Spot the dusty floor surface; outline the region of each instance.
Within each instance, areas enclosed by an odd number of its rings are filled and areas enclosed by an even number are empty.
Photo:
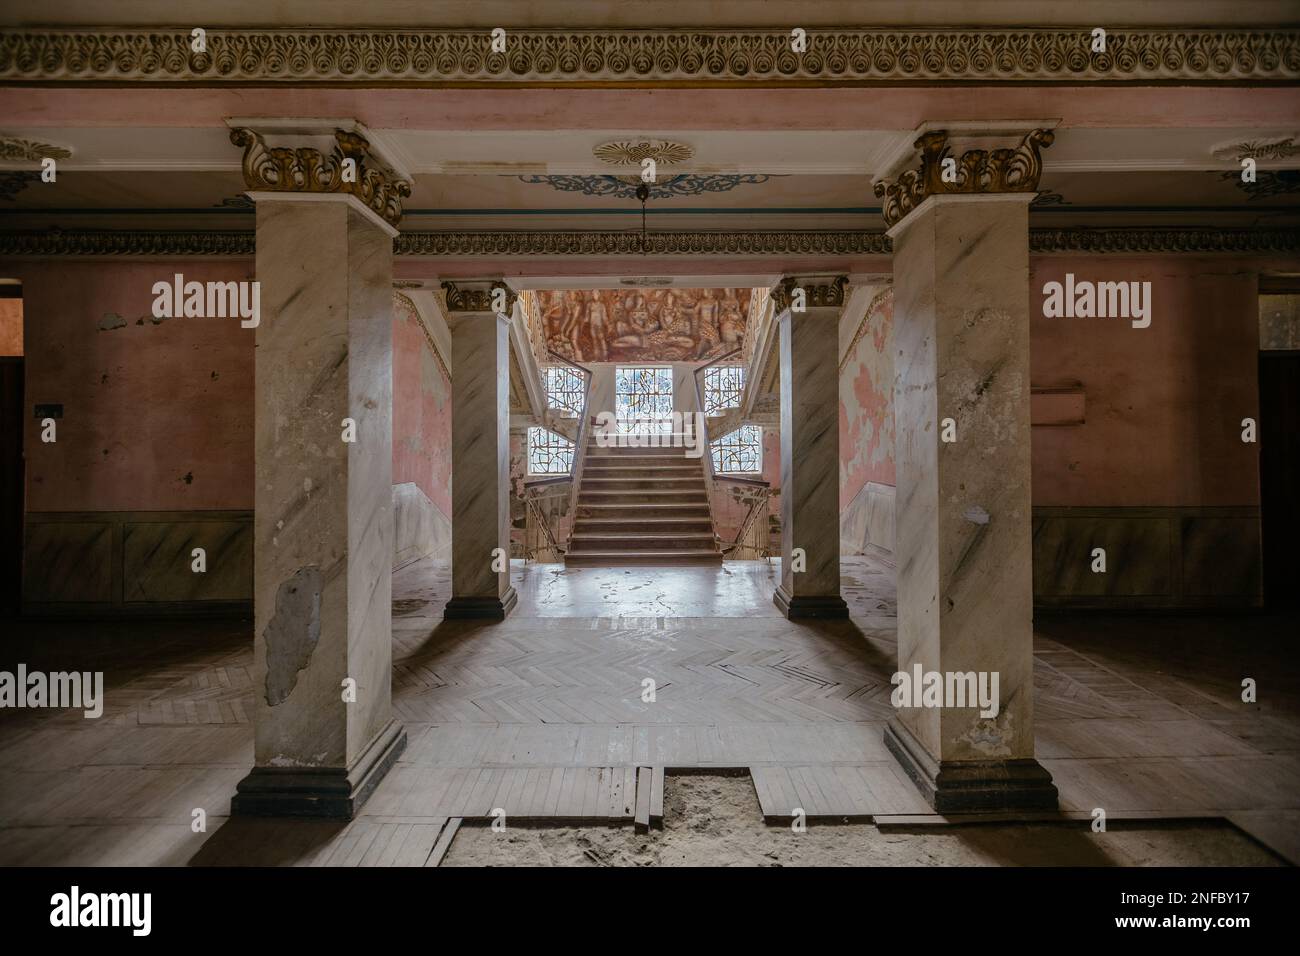
[[[1126,866],[1281,865],[1277,857],[1231,826],[1208,824],[1112,825],[1107,833],[1094,833],[1085,825],[972,826],[939,830],[882,832],[870,824],[814,825],[797,834],[788,826],[765,826],[750,777],[670,776],[665,781],[665,829],[637,835],[632,827],[535,828],[518,825],[496,833],[486,826],[462,826],[442,866],[790,866],[1009,865]]]

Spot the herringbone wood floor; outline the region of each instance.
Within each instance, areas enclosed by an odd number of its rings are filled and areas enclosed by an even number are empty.
[[[493,626],[440,622],[445,576],[419,563],[398,572],[394,605],[394,708],[408,729],[409,748],[353,824],[228,820],[229,796],[252,764],[250,638],[248,623],[21,624],[3,667],[104,669],[108,686],[104,717],[85,721],[78,712],[0,711],[0,863],[257,863],[415,865],[440,858],[457,818],[487,816],[500,807],[511,817],[631,820],[639,766],[750,768],[765,816],[782,820],[797,806],[811,815],[905,817],[927,809],[881,743],[895,658],[893,598],[889,569],[860,558],[847,562],[844,589],[854,620],[814,626],[786,623],[762,597],[771,572],[760,565],[699,570],[666,586],[652,571],[575,572],[533,565],[516,582],[524,599],[513,618]],[[1085,813],[1100,805],[1111,814],[1222,813],[1294,857],[1300,810],[1300,692],[1285,623],[1262,620],[1074,618],[1040,621],[1035,647],[1037,752],[1061,789],[1063,809]],[[1240,678],[1260,674],[1260,703],[1240,703]],[[195,808],[207,812],[207,832],[190,829]],[[654,700],[642,698],[646,679],[654,680]]]

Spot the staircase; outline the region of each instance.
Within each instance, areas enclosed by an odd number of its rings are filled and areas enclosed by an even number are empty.
[[[588,441],[578,490],[575,519],[564,561],[568,566],[597,566],[640,564],[678,565],[721,564],[722,558],[714,533],[702,458],[687,457],[685,447],[599,447],[593,434]]]

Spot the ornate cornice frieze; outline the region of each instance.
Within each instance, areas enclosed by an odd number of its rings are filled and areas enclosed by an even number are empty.
[[[1294,82],[1300,78],[1300,31],[1284,29],[1118,29],[1108,32],[1106,53],[1093,53],[1088,29],[817,29],[807,31],[807,50],[794,53],[789,29],[594,30],[508,29],[505,53],[494,52],[488,30],[208,30],[205,53],[192,52],[189,29],[17,29],[0,36],[0,82],[25,83],[106,82],[241,84],[264,81],[370,85],[586,84],[633,85],[870,85],[897,82],[1178,82],[1187,83]]]
[[[1207,229],[1175,227],[1171,228],[1133,228],[1113,229],[1093,228],[1057,229],[1030,229],[1029,245],[1031,253],[1190,253],[1251,254],[1294,253],[1300,250],[1300,229],[1286,228],[1266,229]]]
[[[920,169],[904,171],[895,182],[880,181],[875,184],[874,192],[883,202],[882,214],[891,228],[931,195],[1037,192],[1042,170],[1041,149],[1051,145],[1055,137],[1051,130],[1035,129],[1026,134],[1017,148],[971,149],[963,152],[959,158],[951,156],[947,131],[939,130],[924,133],[913,144],[920,152]],[[951,163],[945,172],[945,163],[951,159]]]
[[[47,231],[22,231],[0,232],[0,256],[80,256],[163,257],[176,256],[199,257],[253,257],[255,253],[255,232],[200,232],[79,230],[69,231],[55,229]]]
[[[231,143],[244,149],[242,170],[246,186],[252,191],[319,193],[346,193],[354,196],[391,225],[397,226],[402,216],[402,199],[410,195],[412,184],[367,164],[369,145],[366,139],[354,132],[335,130],[336,145],[328,155],[312,147],[268,147],[260,134],[248,128],[235,128],[230,133]],[[346,171],[348,159],[355,163],[350,175]]]
[[[845,275],[836,276],[804,277],[788,276],[779,281],[770,292],[773,301],[776,315],[790,308],[794,300],[794,289],[799,288],[805,292],[804,305],[809,308],[830,307],[843,307],[845,300],[845,291],[849,282]]]
[[[405,233],[396,240],[397,254],[417,256],[463,256],[486,255],[516,256],[609,255],[695,256],[706,255],[752,256],[759,255],[862,255],[887,254],[891,246],[883,233],[860,231],[782,231],[672,232],[647,234],[643,248],[641,234],[634,232],[559,231],[532,231],[528,232],[439,232]]]
[[[448,312],[496,312],[507,316],[511,314],[518,294],[502,282],[494,280],[490,282],[483,281],[458,284],[447,280],[441,283]],[[498,289],[504,290],[504,307],[498,310],[492,305]]]
[[[1029,243],[1032,253],[1153,253],[1260,254],[1300,252],[1300,228],[1170,228],[1098,228],[1030,229]],[[0,231],[0,256],[253,257],[255,232],[61,231]],[[394,240],[395,255],[455,258],[517,256],[620,256],[640,245],[615,241],[626,233],[483,233],[404,233]],[[796,256],[891,255],[893,245],[883,232],[847,231],[815,233],[669,233],[651,237],[668,240],[680,235],[683,240],[665,242],[657,255]],[[710,243],[700,237],[717,237]]]

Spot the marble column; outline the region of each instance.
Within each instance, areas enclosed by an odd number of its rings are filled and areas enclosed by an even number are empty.
[[[406,735],[391,710],[391,600],[392,240],[397,231],[352,196],[251,192],[256,204],[256,278],[260,286],[261,317],[256,332],[255,646],[254,677],[255,766],[232,800],[232,814],[352,817],[405,747]]]
[[[515,296],[502,283],[490,281],[446,283],[448,322],[452,338],[452,595],[444,611],[445,618],[503,620],[517,604],[517,595],[510,582],[509,441],[509,317]]]
[[[848,608],[840,593],[839,508],[839,457],[838,326],[847,283],[844,277],[800,277],[786,277],[773,293],[778,312],[780,343],[781,472],[782,558],[780,581],[773,601],[787,618],[847,618]]]
[[[1057,794],[1049,775],[1034,759],[1033,712],[1028,209],[1034,193],[929,195],[889,231],[894,244],[894,344],[897,354],[894,391],[897,481],[898,664],[920,703],[916,674],[971,675],[997,681],[996,707],[954,706],[955,695],[935,705],[899,707],[886,729],[886,743],[938,812],[1054,808]]]

